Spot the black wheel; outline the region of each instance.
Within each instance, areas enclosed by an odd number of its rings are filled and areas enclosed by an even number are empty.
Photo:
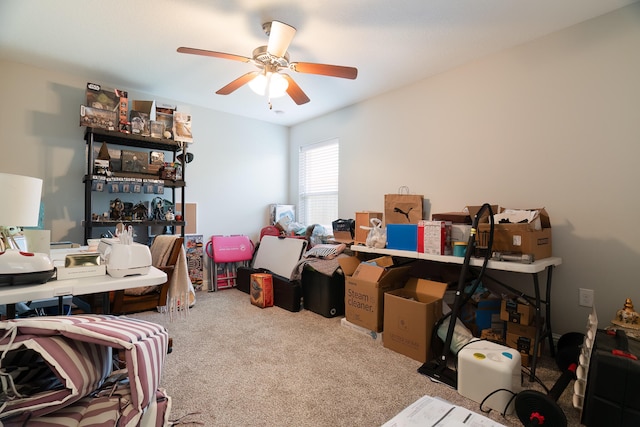
[[[515,399],[515,409],[518,417],[524,426],[531,426],[546,425],[556,427],[567,427],[567,421],[566,416],[555,400],[540,392],[532,390],[526,390],[519,393]]]
[[[569,332],[560,337],[557,343],[556,363],[561,372],[563,372],[573,363],[578,363],[581,347],[584,341],[584,334],[576,332]]]

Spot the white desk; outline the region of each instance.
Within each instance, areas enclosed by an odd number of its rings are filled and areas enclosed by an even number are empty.
[[[52,280],[43,284],[24,285],[14,286],[0,286],[0,304],[14,304],[20,302],[70,295],[75,296],[106,292],[137,287],[155,285],[164,283],[167,279],[166,273],[152,266],[149,273],[145,275],[132,276],[121,278],[115,278],[109,275],[63,280]]]
[[[543,329],[537,327],[531,366],[531,372],[530,381],[534,380],[537,361],[537,354],[540,343],[544,338],[548,338],[551,357],[555,357],[555,350],[553,340],[551,324],[551,289],[553,268],[562,264],[562,259],[557,256],[541,259],[529,264],[514,262],[489,260],[487,264],[487,270],[502,271],[506,272],[530,274],[532,278],[534,287],[534,295],[530,296],[484,273],[486,277],[501,286],[519,294],[535,306],[535,317],[537,325],[541,325],[542,319],[540,306],[545,305],[546,322]],[[360,245],[352,245],[351,250],[355,252],[360,252],[423,260],[441,263],[456,264],[463,265],[464,257],[434,255],[410,251],[372,248]],[[545,297],[544,300],[541,296],[538,274],[547,271]],[[469,265],[477,270],[482,267],[484,260],[471,257]]]
[[[20,285],[14,286],[0,286],[0,305],[6,305],[10,306],[20,302],[61,297],[69,295],[74,296],[102,293],[107,299],[104,303],[108,303],[108,292],[117,290],[162,284],[168,279],[166,273],[152,266],[149,273],[145,275],[130,276],[122,278],[117,278],[107,275],[61,280],[52,280],[43,284]],[[79,252],[83,248],[59,249],[51,251],[51,258],[55,263],[68,252]],[[13,310],[9,306],[7,312],[8,317],[13,317],[9,314]]]

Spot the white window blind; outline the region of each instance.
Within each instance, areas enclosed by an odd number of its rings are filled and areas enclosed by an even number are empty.
[[[338,218],[339,168],[339,142],[337,138],[328,141],[301,147],[299,154],[299,221],[304,225],[320,224],[331,229],[331,223]]]

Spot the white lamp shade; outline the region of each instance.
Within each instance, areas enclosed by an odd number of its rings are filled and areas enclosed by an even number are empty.
[[[40,209],[42,187],[43,181],[37,178],[3,173],[0,173],[0,202],[3,206],[0,210],[0,226],[25,226],[32,227],[38,225]]]
[[[255,93],[262,96],[267,94],[269,98],[277,98],[282,96],[285,94],[288,87],[288,82],[281,74],[277,73],[268,72],[265,74],[260,74],[248,83],[250,87]]]

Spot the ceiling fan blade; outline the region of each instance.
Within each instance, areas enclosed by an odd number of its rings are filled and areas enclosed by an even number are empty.
[[[300,62],[295,62],[290,64],[290,68],[294,71],[303,73],[314,74],[351,79],[356,79],[358,72],[357,68],[352,67],[323,64]]]
[[[258,75],[260,74],[260,71],[253,71],[248,73],[247,73],[236,79],[217,91],[216,90],[216,94],[223,95],[227,95],[233,92],[245,84],[252,80]]]
[[[285,54],[297,30],[293,27],[278,21],[272,21],[269,35],[269,39],[267,47],[267,52],[273,56],[284,57]]]
[[[306,103],[310,101],[308,97],[302,90],[298,85],[289,75],[281,73],[282,76],[287,80],[288,86],[286,92],[293,100],[297,105],[301,105]]]
[[[176,52],[182,53],[198,55],[214,57],[219,58],[239,61],[244,62],[250,62],[251,58],[246,57],[238,55],[200,49],[185,47],[179,47]]]

